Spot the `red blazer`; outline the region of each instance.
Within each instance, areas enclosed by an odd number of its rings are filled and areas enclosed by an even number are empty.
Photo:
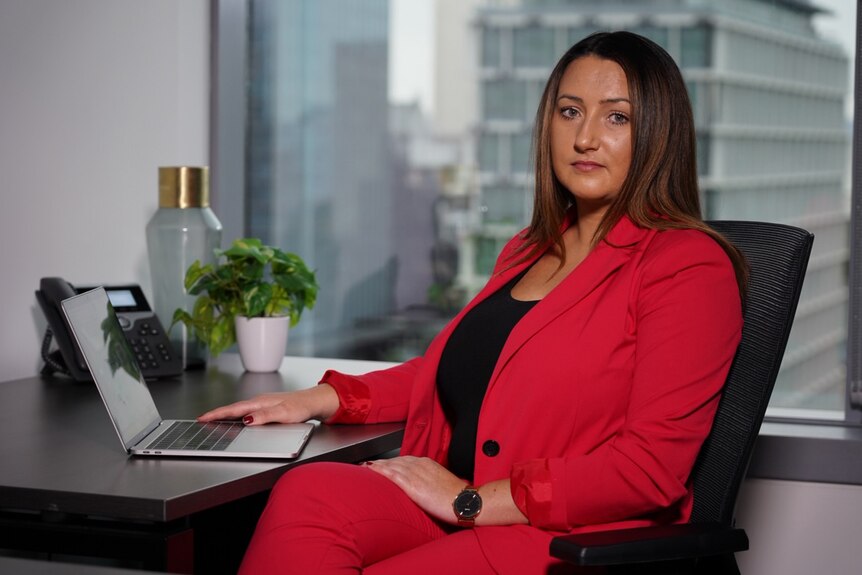
[[[474,484],[510,477],[513,498],[532,526],[507,526],[510,535],[487,542],[506,558],[521,536],[548,538],[556,533],[688,521],[692,500],[688,478],[699,449],[710,429],[719,396],[742,332],[741,304],[733,267],[722,247],[704,233],[691,230],[656,231],[639,228],[624,217],[576,269],[524,316],[509,335],[491,378],[478,420]],[[446,341],[464,314],[534,261],[507,268],[507,258],[521,241],[516,237],[504,247],[489,283],[430,344],[424,356],[389,369],[354,377],[329,370],[322,379],[338,391],[341,407],[328,423],[407,421],[401,453],[431,457],[444,464],[451,432],[442,410],[436,388],[436,369]]]

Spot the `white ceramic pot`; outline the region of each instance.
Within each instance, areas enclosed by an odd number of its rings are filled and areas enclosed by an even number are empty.
[[[284,357],[289,327],[289,317],[265,317],[249,318],[242,316],[236,316],[235,321],[236,337],[243,366],[249,372],[273,372],[278,370]]]

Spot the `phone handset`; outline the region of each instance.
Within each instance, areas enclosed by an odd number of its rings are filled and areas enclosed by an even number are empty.
[[[183,358],[176,354],[163,326],[149,305],[140,286],[133,284],[118,285],[103,285],[125,336],[145,378],[152,379],[177,376],[183,372]],[[42,346],[42,355],[45,365],[42,371],[45,375],[57,372],[67,374],[79,381],[88,381],[92,379],[86,363],[72,335],[60,305],[61,301],[95,287],[73,286],[60,277],[47,277],[40,280],[40,290],[36,291],[36,297],[49,323]],[[58,349],[51,353],[50,346],[55,337]]]
[[[60,306],[60,302],[77,294],[72,285],[60,277],[45,277],[40,280],[40,290],[36,291],[36,297],[49,324],[43,339],[41,352],[45,365],[42,371],[46,373],[60,372],[70,375],[78,381],[89,381],[91,377],[85,361],[78,347],[72,338],[71,332]],[[52,339],[56,339],[58,348],[54,353],[50,351]]]

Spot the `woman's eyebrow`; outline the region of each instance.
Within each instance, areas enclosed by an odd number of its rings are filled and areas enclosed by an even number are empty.
[[[616,103],[625,102],[631,104],[631,102],[628,98],[622,97],[616,97],[614,98],[605,98],[600,101],[601,104],[610,103]],[[580,103],[584,102],[583,98],[575,95],[563,94],[560,94],[557,99],[558,101],[563,100],[571,100]]]

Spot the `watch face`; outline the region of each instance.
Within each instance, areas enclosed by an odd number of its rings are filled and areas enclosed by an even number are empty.
[[[482,499],[476,491],[462,491],[457,497],[455,501],[454,506],[459,516],[463,518],[470,518],[478,515],[482,507]]]

